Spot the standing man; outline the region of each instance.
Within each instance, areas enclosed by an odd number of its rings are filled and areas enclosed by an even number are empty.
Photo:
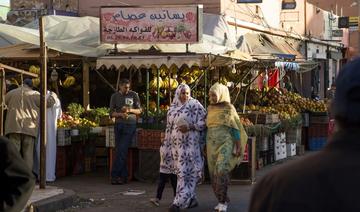
[[[5,99],[5,103],[8,109],[5,124],[5,134],[15,145],[28,167],[33,171],[34,152],[35,144],[35,140],[38,134],[39,117],[40,97],[40,93],[32,89],[32,79],[25,79],[23,83],[20,87],[10,91],[6,94]],[[51,94],[47,101],[47,106],[51,108],[54,104],[54,99]]]
[[[128,148],[132,141],[134,135],[136,131],[136,115],[140,115],[142,111],[141,110],[140,102],[138,94],[135,92],[130,90],[130,81],[127,79],[121,79],[119,87],[119,91],[115,92],[111,97],[110,104],[110,116],[116,119],[114,128],[115,136],[115,145],[116,151],[115,160],[112,167],[111,178],[111,184],[123,184],[127,182],[128,173],[127,168],[127,158]]]
[[[56,178],[55,172],[56,170],[56,156],[57,142],[56,138],[57,134],[57,122],[61,117],[62,111],[61,107],[61,103],[56,93],[52,93],[51,91],[47,91],[46,99],[47,98],[48,99],[52,94],[52,98],[53,96],[55,102],[53,106],[47,108],[47,122],[46,120],[47,126],[47,132],[46,155],[46,181],[49,182],[54,182]],[[36,149],[37,157],[36,164],[34,164],[34,165],[36,169],[35,170],[39,172],[39,168],[40,166],[39,162],[40,156],[40,139],[38,136],[38,139]]]

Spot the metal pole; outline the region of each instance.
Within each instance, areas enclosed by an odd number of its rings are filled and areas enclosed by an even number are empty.
[[[146,117],[148,120],[149,110],[149,74],[150,70],[148,68],[146,71]]]
[[[4,108],[3,106],[5,102],[5,94],[6,90],[5,83],[5,72],[4,68],[1,68],[0,71],[0,88],[2,88],[0,95],[1,108],[0,111],[0,135],[3,136],[4,130],[4,124],[3,126],[4,120]]]
[[[157,106],[156,110],[157,118],[159,117],[160,111],[159,112],[160,108],[160,84],[159,79],[160,81],[160,69],[162,67],[157,68]]]
[[[40,40],[40,46],[41,52],[40,50],[41,65],[40,80],[41,84],[40,89],[40,185],[40,189],[45,189],[46,179],[46,142],[47,136],[46,138],[47,133],[46,126],[46,103],[47,81],[47,56],[46,45],[44,37],[44,26],[45,22],[44,17],[43,15],[39,20]]]

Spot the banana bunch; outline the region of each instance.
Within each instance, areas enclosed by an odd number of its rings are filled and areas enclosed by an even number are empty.
[[[159,80],[159,86],[160,88],[164,87],[164,83],[161,77],[157,78],[158,77],[155,77],[149,82],[149,86],[150,90],[157,90],[157,83]]]
[[[167,76],[168,72],[168,68],[164,65],[163,65],[159,68],[159,72],[161,73],[159,73],[161,77],[163,77]],[[157,75],[157,68],[154,66],[153,65],[151,72],[156,78]]]
[[[195,82],[201,75],[203,71],[197,66],[193,66],[191,69],[188,67],[184,67],[183,71],[180,75],[181,82],[184,83],[191,84]]]
[[[166,78],[165,78],[163,82],[163,87],[161,88],[167,89],[171,88],[173,90],[177,88],[178,86],[178,81],[176,79]]]
[[[40,79],[38,76],[37,78],[34,78],[32,79],[32,83],[34,87],[38,87],[40,84]]]
[[[29,72],[31,73],[38,74],[39,76],[40,72],[40,67],[33,65],[32,64],[29,68]]]
[[[65,88],[67,88],[75,84],[76,80],[75,77],[68,75],[64,81],[62,82],[62,86]]]

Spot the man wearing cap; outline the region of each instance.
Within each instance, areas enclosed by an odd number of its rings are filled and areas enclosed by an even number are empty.
[[[10,91],[6,94],[5,99],[5,103],[7,106],[7,114],[5,122],[5,134],[15,145],[17,149],[28,166],[32,171],[33,167],[35,140],[38,134],[39,113],[40,103],[40,93],[32,89],[32,79],[25,79],[23,83],[20,87]],[[52,107],[55,102],[52,96],[47,99],[47,106]]]
[[[337,88],[335,92],[335,97],[332,105],[332,109],[338,129],[325,147],[318,152],[303,158],[296,161],[290,162],[273,170],[262,178],[256,185],[252,193],[249,210],[250,212],[267,211],[285,212],[290,211],[324,211],[328,212],[335,211],[360,211],[359,193],[360,189],[360,84],[360,58],[347,64],[339,74],[336,83]]]

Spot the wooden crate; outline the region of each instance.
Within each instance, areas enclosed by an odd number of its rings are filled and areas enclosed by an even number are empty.
[[[67,176],[72,174],[72,155],[71,146],[57,146],[56,163],[56,176],[57,178]]]
[[[324,115],[320,116],[311,115],[310,118],[310,125],[313,124],[327,124],[329,122],[329,118],[328,115]]]
[[[328,123],[311,123],[308,129],[308,134],[309,138],[318,137],[327,137],[328,135]]]
[[[256,124],[271,124],[280,122],[279,115],[277,114],[268,114],[255,112],[253,113],[241,114],[241,116],[246,117],[253,123]]]
[[[157,150],[160,148],[162,141],[165,137],[165,133],[163,130],[159,130],[141,129],[143,130],[139,130],[137,136],[137,145],[139,149],[152,149]]]
[[[57,131],[57,146],[64,146],[71,145],[71,129],[69,128],[58,128]]]

